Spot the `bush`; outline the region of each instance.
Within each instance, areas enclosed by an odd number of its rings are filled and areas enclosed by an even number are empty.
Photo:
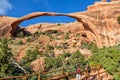
[[[97,63],[103,66],[108,73],[116,77],[113,78],[118,77],[120,78],[120,76],[117,75],[117,73],[120,73],[120,45],[119,45],[115,47],[112,47],[100,49],[96,52],[94,53],[93,54],[89,60],[91,62]]]
[[[57,26],[60,26],[62,24],[58,23]]]
[[[11,63],[10,59],[12,56],[12,54],[10,48],[8,46],[8,40],[6,39],[1,39],[0,42],[0,77],[4,77],[12,75],[13,70],[11,68],[12,63]]]
[[[22,40],[21,40],[16,44],[20,45],[24,44]]]
[[[24,56],[21,62],[21,64],[27,71],[27,68],[29,73],[30,69],[29,70],[31,62],[36,59],[37,59],[37,57],[39,54],[38,48],[33,49],[35,50],[29,50],[31,49],[27,50],[25,58]]]
[[[113,78],[116,80],[119,80],[120,78],[120,73],[115,73],[117,74],[114,74]]]
[[[66,32],[64,38],[65,40],[69,39],[69,32]]]
[[[45,66],[48,70],[52,69],[56,69],[63,66],[63,62],[65,62],[66,57],[69,57],[70,55],[70,53],[64,53],[59,56],[57,57],[46,57],[45,60]]]
[[[83,69],[85,62],[84,56],[79,52],[81,51],[77,50],[76,52],[72,53],[72,55],[70,57],[68,63],[69,61],[70,66],[74,67],[76,64],[80,64],[80,65]]]
[[[46,46],[47,50],[55,49],[54,48],[52,45],[48,44]]]
[[[25,35],[24,34],[22,31],[18,33],[17,36],[21,38]]]
[[[89,44],[85,42],[82,42],[82,46],[79,47],[81,48],[85,48],[91,50],[93,53],[98,52],[99,49],[95,43],[89,43]]]
[[[118,16],[117,20],[120,25],[120,16]]]
[[[31,42],[34,41],[34,38],[30,38],[30,37],[26,39],[27,42]]]
[[[82,69],[85,63],[84,56],[78,51],[75,52],[71,54],[70,53],[66,53],[66,52],[62,54],[57,57],[46,57],[45,60],[45,66],[48,70],[52,69],[56,69],[64,66],[65,68],[65,66],[69,67],[73,67],[73,69],[75,65],[79,63],[81,65]]]

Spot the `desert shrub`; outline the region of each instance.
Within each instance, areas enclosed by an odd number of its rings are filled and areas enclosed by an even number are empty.
[[[47,36],[51,39],[55,38],[49,33],[45,33],[46,37]]]
[[[10,39],[8,43],[10,44],[12,44],[15,43],[11,40]]]
[[[11,68],[12,63],[11,63],[10,59],[12,56],[12,54],[10,48],[8,46],[8,40],[4,38],[5,39],[0,39],[0,77],[4,77],[12,75],[13,70]]]
[[[35,37],[42,36],[40,35],[45,35],[49,37],[51,40],[53,37],[51,34],[51,32],[36,32],[32,35]]]
[[[38,76],[30,76],[32,77],[28,77],[28,80],[38,80]]]
[[[53,67],[54,59],[53,57],[49,57],[45,58],[45,67],[47,70],[52,68]]]
[[[23,36],[24,38],[24,33],[22,31],[18,33],[17,36],[18,37],[22,38]]]
[[[118,16],[117,20],[120,25],[120,16]]]
[[[64,66],[65,68],[65,66],[68,67],[73,67],[77,64],[79,63],[81,66],[82,68],[85,62],[83,55],[78,51],[77,51],[75,52],[71,54],[72,53],[67,53],[65,52],[57,57],[46,57],[45,60],[45,65],[48,70],[52,69],[56,69]]]
[[[23,45],[24,44],[22,40],[20,40],[20,42],[19,40],[17,44],[19,45]]]
[[[72,55],[70,56],[68,61],[70,66],[73,67],[77,64],[80,64],[81,68],[83,68],[85,64],[85,60],[83,55],[81,54],[79,50],[75,51],[77,52],[72,53]]]
[[[62,49],[62,46],[55,46],[56,49]]]
[[[37,37],[41,35],[40,32],[39,33],[38,31],[34,33],[33,36],[33,37]]]
[[[94,53],[98,51],[99,49],[95,43],[89,43],[89,44],[85,42],[82,42],[82,46],[79,47],[81,48],[85,48],[90,50]]]
[[[57,26],[60,26],[62,24],[58,23]]]
[[[66,53],[62,54],[60,56],[56,57],[46,57],[45,60],[45,66],[48,70],[52,69],[56,69],[62,67],[63,66],[63,62],[68,55],[69,53],[68,54]]]
[[[116,80],[120,78],[120,76],[118,76],[118,73],[120,73],[120,50],[119,52],[120,48],[119,50],[120,45],[119,45],[115,47],[111,47],[100,49],[96,52],[94,53],[93,54],[89,60],[91,62],[97,63],[103,66],[104,69],[105,67],[105,69],[109,74],[113,75]]]
[[[36,59],[38,59],[36,58],[40,55],[39,54],[38,48],[33,49],[35,50],[28,49],[30,50],[27,50],[25,58],[24,56],[21,62],[21,64],[27,71],[28,69],[28,73],[30,69],[29,70],[31,62]]]
[[[113,77],[114,79],[115,80],[119,80],[120,78],[120,73],[115,73]]]
[[[46,46],[47,50],[55,49],[54,48],[52,45],[48,44]]]
[[[30,37],[26,39],[27,42],[31,42],[34,41],[34,38]]]
[[[66,32],[64,38],[65,40],[69,39],[69,32]]]
[[[36,59],[37,59],[37,57],[39,54],[38,48],[37,48],[33,50],[29,49],[29,51],[28,49],[26,55],[23,59],[23,61],[28,62],[30,62]]]

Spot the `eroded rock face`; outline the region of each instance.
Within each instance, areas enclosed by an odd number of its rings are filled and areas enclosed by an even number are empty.
[[[90,7],[88,7],[88,12],[87,14],[85,13],[87,15],[93,18],[93,20],[88,20],[94,23],[91,23],[96,26],[98,34],[100,34],[100,37],[102,41],[101,41],[104,46],[112,46],[116,45],[120,43],[119,41],[120,37],[120,25],[117,21],[117,17],[119,16],[120,12],[120,1],[118,0],[119,1],[115,1],[108,3],[110,2],[103,3],[105,2],[101,3],[103,2],[98,3],[94,3],[96,4],[92,6],[92,9],[90,5]],[[90,19],[89,17],[88,19]]]
[[[16,20],[18,19],[16,18],[4,16],[0,16],[0,37],[7,37],[11,36],[12,32],[13,34],[16,29],[16,27],[12,27],[11,24]]]
[[[98,47],[102,48],[104,46],[112,46],[120,43],[120,25],[117,21],[117,18],[120,14],[120,0],[112,0],[112,2],[104,2],[105,0],[102,2],[97,2],[93,5],[88,7],[86,12],[80,12],[68,14],[63,14],[47,12],[37,12],[26,15],[22,17],[18,18],[5,17],[0,18],[1,22],[0,32],[0,36],[9,36],[13,35],[15,31],[16,31],[19,24],[26,20],[32,19],[37,17],[46,16],[67,16],[76,19],[76,22],[62,25],[62,28],[58,26],[54,26],[54,24],[46,26],[44,25],[36,25],[32,26],[32,24],[29,28],[29,25],[25,30],[29,32],[34,33],[37,31],[44,31],[42,32],[56,30],[64,32],[66,32],[68,31],[73,33],[74,34],[78,33],[82,35],[85,35],[80,39],[83,39],[87,41],[96,43]],[[8,22],[7,18],[10,20]],[[3,18],[6,18],[4,21]],[[70,26],[72,27],[69,27]]]
[[[64,14],[52,13],[48,12],[50,13],[44,12],[34,12],[36,13],[32,13],[22,17],[18,19],[13,23],[11,24],[13,27],[17,26],[22,22],[26,20],[28,20],[36,17],[45,16],[66,16],[74,18],[80,23],[82,24],[83,28],[85,28],[85,30],[90,31],[94,34],[96,38],[95,39],[98,47],[103,47],[102,43],[100,41],[100,37],[96,29],[97,28],[91,27],[93,26],[91,22],[89,21],[88,20],[86,24],[86,18],[85,17],[81,17],[81,14],[74,13],[72,14]]]

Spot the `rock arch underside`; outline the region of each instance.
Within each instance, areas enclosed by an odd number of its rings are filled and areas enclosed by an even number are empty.
[[[85,37],[84,35],[82,39],[87,41],[96,43],[98,47],[102,48],[104,46],[112,46],[116,45],[120,43],[120,25],[117,21],[117,18],[120,14],[120,0],[116,0],[118,1],[106,2],[97,2],[93,5],[92,6],[88,6],[87,11],[83,12],[79,12],[67,14],[58,13],[48,12],[36,12],[29,14],[26,15],[19,18],[10,17],[6,16],[1,16],[0,19],[0,37],[6,37],[14,35],[15,32],[17,32],[17,30],[22,29],[19,26],[19,24],[27,20],[29,20],[37,17],[46,16],[67,16],[76,19],[76,21],[72,23],[67,23],[71,26],[73,27],[67,29],[69,30],[73,30],[75,33],[73,35],[77,34],[86,35]],[[64,29],[58,28],[49,28],[42,30],[44,31],[55,30],[59,30],[64,32]],[[28,27],[23,30],[25,30],[30,32],[33,27],[29,26]],[[37,26],[35,27],[34,25],[34,28],[38,28]],[[76,28],[72,28],[75,27],[77,27]],[[75,31],[74,29],[75,29],[77,30]]]

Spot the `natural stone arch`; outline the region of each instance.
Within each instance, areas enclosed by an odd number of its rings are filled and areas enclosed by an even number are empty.
[[[44,16],[65,16],[73,18],[77,20],[77,21],[82,23],[83,27],[87,30],[91,32],[96,36],[95,40],[97,44],[98,47],[103,47],[100,36],[97,31],[97,29],[95,29],[95,27],[91,22],[87,21],[87,19],[85,20],[85,18],[81,18],[79,15],[73,14],[62,14],[58,13],[46,12],[35,12],[30,14],[29,14],[19,18],[10,25],[13,27],[11,28],[16,29],[16,25],[17,26],[21,23],[26,20],[29,20],[37,17]],[[88,22],[86,24],[86,21]],[[14,32],[11,33],[14,34]],[[13,31],[15,31],[14,29]]]
[[[17,19],[16,21],[11,24],[13,27],[17,26],[21,23],[26,20],[29,20],[37,17],[44,16],[67,16],[75,19],[80,22],[81,22],[81,18],[71,15],[66,14],[62,14],[49,12],[48,13],[46,12],[37,12],[29,14]]]

